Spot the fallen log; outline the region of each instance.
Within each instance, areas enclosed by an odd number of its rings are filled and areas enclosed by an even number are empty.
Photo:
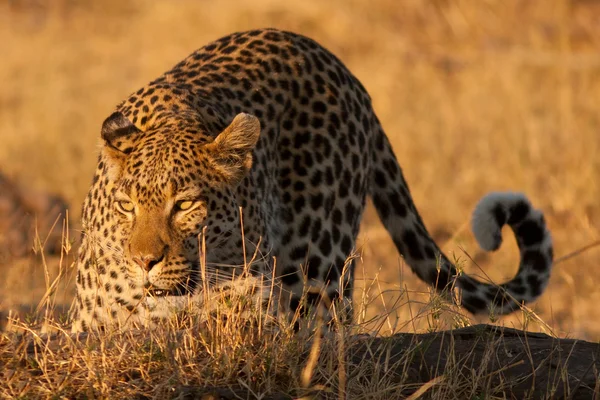
[[[600,344],[574,339],[560,339],[544,334],[482,324],[459,329],[425,334],[400,333],[386,338],[375,338],[360,340],[349,351],[350,369],[366,356],[378,359],[380,364],[393,365],[399,382],[423,385],[433,382],[440,386],[443,380],[458,380],[462,379],[477,381],[480,389],[487,387],[496,392],[500,389],[507,398],[522,399],[562,398],[577,399],[590,399],[598,397],[600,386],[598,376],[600,369]]]

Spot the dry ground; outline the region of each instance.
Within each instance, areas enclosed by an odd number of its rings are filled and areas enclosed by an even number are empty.
[[[180,60],[196,48],[231,31],[270,26],[291,30],[311,36],[340,57],[369,90],[379,116],[393,144],[423,218],[446,252],[460,259],[466,270],[499,281],[515,274],[519,255],[511,237],[499,253],[488,256],[478,250],[468,227],[471,210],[482,195],[491,190],[513,190],[527,193],[536,206],[544,210],[555,241],[555,253],[559,258],[600,239],[600,157],[600,3],[593,1],[543,0],[431,1],[409,0],[251,1],[156,1],[17,0],[0,2],[0,82],[0,170],[24,184],[63,195],[70,205],[71,237],[77,237],[79,210],[91,179],[98,149],[100,124],[121,99]],[[446,327],[456,319],[450,310],[437,319],[431,313],[419,314],[428,307],[428,290],[406,268],[371,208],[363,224],[358,272],[357,304],[368,304],[365,318],[390,313],[390,318],[379,322],[383,334],[392,330],[415,331]],[[594,248],[556,265],[549,288],[533,308],[545,324],[539,324],[529,315],[520,314],[499,320],[502,324],[595,340],[600,339],[600,271],[600,248]],[[20,260],[0,267],[0,311],[37,303],[58,271],[59,260],[49,259],[49,276],[45,276],[39,257],[34,260]],[[72,278],[59,287],[58,304],[67,304],[72,294]],[[60,264],[69,271],[72,259],[70,255]]]

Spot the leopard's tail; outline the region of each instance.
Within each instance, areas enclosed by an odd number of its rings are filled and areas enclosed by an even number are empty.
[[[520,252],[520,264],[516,276],[511,280],[499,285],[480,281],[464,273],[458,274],[456,268],[442,252],[430,236],[413,202],[400,167],[382,130],[378,128],[371,144],[370,193],[379,216],[408,265],[419,278],[441,291],[455,287],[462,289],[460,304],[471,313],[486,313],[505,314],[514,311],[523,303],[531,302],[541,295],[548,283],[553,262],[553,249],[551,237],[541,211],[534,209],[526,197],[518,193],[491,193],[484,197],[475,208],[472,220],[472,230],[482,249],[493,251],[499,248],[502,242],[501,229],[506,224],[510,226],[515,234]]]

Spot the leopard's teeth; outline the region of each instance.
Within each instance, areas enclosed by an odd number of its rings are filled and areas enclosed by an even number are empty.
[[[170,292],[166,290],[160,289],[156,289],[149,292],[148,293],[149,296],[154,297],[160,297],[167,296]]]

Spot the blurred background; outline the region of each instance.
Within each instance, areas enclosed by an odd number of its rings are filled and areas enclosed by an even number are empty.
[[[149,0],[1,0],[0,5],[0,195],[0,313],[18,312],[24,318],[44,297],[50,287],[58,314],[68,308],[73,294],[73,258],[80,230],[80,208],[91,181],[99,146],[99,127],[118,102],[201,46],[230,32],[262,27],[277,27],[310,36],[337,55],[365,85],[404,170],[416,203],[430,231],[447,254],[469,272],[498,283],[515,275],[519,256],[512,234],[505,230],[506,242],[499,252],[487,255],[479,250],[469,229],[470,213],[480,197],[492,190],[523,191],[544,211],[555,242],[555,255],[559,259],[600,240],[600,0],[531,0],[351,0],[255,1]],[[427,288],[410,273],[369,205],[359,238],[356,299],[359,320],[381,317],[369,325],[383,333],[447,328],[461,320],[455,309],[438,313]],[[594,247],[556,263],[548,290],[532,307],[537,317],[523,312],[498,320],[503,325],[595,340],[600,339],[600,247]],[[68,231],[56,217],[68,207]],[[472,321],[489,322],[485,316]]]

